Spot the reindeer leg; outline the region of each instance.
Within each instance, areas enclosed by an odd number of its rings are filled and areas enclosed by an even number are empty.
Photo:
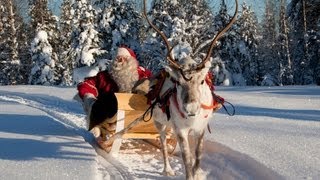
[[[206,178],[202,176],[206,176],[205,175],[200,167],[200,161],[202,157],[203,143],[204,131],[203,131],[198,134],[197,135],[197,142],[196,142],[197,144],[195,150],[195,163],[193,167],[193,171],[195,179],[206,179]]]
[[[155,126],[156,126],[160,133],[161,150],[163,155],[164,165],[163,174],[167,176],[174,176],[175,174],[171,167],[170,163],[169,162],[169,157],[167,145],[166,132],[166,125],[160,124],[162,123],[155,122]]]
[[[182,158],[184,163],[186,174],[186,179],[189,180],[193,180],[193,176],[192,165],[193,164],[192,159],[192,155],[190,149],[190,147],[188,139],[188,133],[184,132],[178,132],[177,134],[177,138],[179,143],[182,155]]]

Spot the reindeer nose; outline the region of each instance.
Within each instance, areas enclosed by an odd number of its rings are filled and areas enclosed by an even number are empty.
[[[196,103],[187,103],[189,104],[185,105],[185,109],[187,113],[187,114],[189,117],[196,116],[199,111],[199,105]]]

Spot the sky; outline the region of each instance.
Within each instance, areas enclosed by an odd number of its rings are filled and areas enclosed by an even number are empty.
[[[184,179],[182,161],[178,153],[170,157],[171,164],[176,172],[176,176],[171,178],[162,176],[162,158],[159,149],[141,140],[124,140],[118,154],[111,155],[98,148],[92,136],[86,129],[85,115],[79,102],[72,99],[76,92],[76,87],[58,87],[21,85],[22,86],[0,86],[0,179],[20,179],[57,179],[61,180],[74,179],[82,180],[95,179],[154,179],[158,180],[173,179]],[[285,86],[283,87],[216,87],[216,94],[220,95],[236,107],[236,116],[228,116],[223,109],[219,110],[210,121],[212,133],[206,132],[205,137],[205,146],[201,166],[208,179],[320,179],[320,173],[320,86]]]

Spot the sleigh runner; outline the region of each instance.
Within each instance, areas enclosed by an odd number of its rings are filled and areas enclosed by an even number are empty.
[[[118,110],[116,116],[116,128],[115,133],[109,136],[105,141],[100,137],[96,139],[100,147],[106,151],[110,153],[115,154],[119,152],[123,139],[141,139],[146,141],[159,148],[160,148],[160,142],[159,137],[160,135],[157,130],[154,124],[152,117],[150,117],[150,114],[146,113],[149,107],[147,100],[145,96],[139,94],[125,93],[115,93],[118,103]],[[167,142],[170,154],[171,153],[175,152],[176,148],[177,142],[174,136],[168,128],[167,133]]]

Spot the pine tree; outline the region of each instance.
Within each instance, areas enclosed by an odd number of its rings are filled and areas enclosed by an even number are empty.
[[[78,68],[86,66],[90,66],[96,63],[96,59],[98,55],[104,52],[100,48],[100,42],[99,33],[96,29],[95,24],[95,11],[89,3],[85,0],[76,0],[72,5],[72,18],[73,16],[72,23],[73,27],[72,28],[72,49],[70,53],[70,57],[75,57],[73,68]]]
[[[229,79],[222,80],[225,82],[221,85],[245,85],[245,80],[243,76],[241,66],[238,57],[241,56],[242,49],[239,44],[241,37],[238,30],[239,28],[239,24],[234,24],[229,31],[225,33],[223,37],[219,40],[220,42],[216,49],[216,53],[220,58],[222,60],[223,64],[219,62],[213,61],[213,64],[216,68],[218,65],[221,72],[217,74],[226,73],[224,77]],[[215,18],[214,22],[216,23],[214,27],[217,32],[226,27],[232,17],[227,13],[227,6],[224,0],[223,0],[220,7],[219,14]],[[220,82],[216,82],[218,86]]]
[[[0,83],[8,85],[9,84],[17,84],[21,83],[23,78],[21,74],[20,69],[21,65],[19,57],[19,50],[18,39],[17,41],[19,23],[22,22],[18,22],[19,18],[17,14],[17,10],[13,0],[5,0],[1,6],[1,13],[2,19],[1,17],[2,22],[1,22],[3,30],[2,29],[1,48],[1,53],[0,57],[2,62],[2,74],[0,79]]]
[[[57,83],[64,86],[68,86],[73,85],[73,79],[72,77],[74,65],[74,60],[72,56],[71,55],[71,41],[72,27],[71,2],[68,0],[64,0],[61,6],[60,28],[60,36],[59,40],[60,40],[59,60],[59,64],[62,66],[58,65],[58,71],[62,76],[59,83]]]
[[[293,72],[294,76],[294,83],[303,85],[306,84],[310,84],[319,82],[319,71],[320,67],[319,54],[319,49],[320,45],[319,40],[320,39],[319,32],[319,23],[315,22],[319,22],[320,14],[320,2],[318,1],[292,0],[289,6],[288,11],[289,21],[292,28],[290,35],[292,38],[292,45],[291,43],[292,51]]]
[[[31,43],[29,35],[31,31],[29,25],[23,22],[23,24],[22,22],[19,29],[18,27],[17,39],[19,43],[19,58],[21,62],[20,70],[22,77],[23,75],[23,81],[20,83],[23,84],[28,84],[30,72],[31,72],[32,64],[30,49],[30,43]],[[21,17],[21,22],[23,21]]]
[[[33,43],[31,46],[31,53],[33,64],[33,66],[29,80],[29,83],[36,84],[49,84],[53,85],[61,81],[61,75],[55,65],[58,63],[59,41],[57,17],[53,16],[52,12],[48,8],[48,4],[47,0],[32,0],[31,3],[30,13],[31,21],[31,29],[33,30],[34,38]],[[46,63],[41,63],[44,58],[37,54],[42,51],[34,47],[37,46],[37,39],[39,35],[43,35],[46,34],[46,40],[48,41],[49,45],[45,47],[50,47],[50,57],[47,57]],[[39,72],[45,73],[47,75],[42,75]],[[43,82],[46,78],[49,82]],[[48,68],[46,69],[37,69],[39,68]],[[41,77],[43,76],[48,76],[45,78]],[[40,76],[40,80],[34,80],[39,78]],[[46,56],[49,54],[46,52]]]
[[[142,49],[143,61],[144,59],[143,65],[149,69],[154,72],[158,72],[162,68],[161,65],[166,63],[166,59],[167,51],[166,46],[159,34],[154,31],[151,27],[146,28],[147,35],[145,41],[143,42]],[[166,37],[170,37],[172,30],[174,15],[176,18],[178,11],[179,7],[177,3],[174,4],[171,0],[156,0],[151,3],[151,7],[150,12],[147,12],[148,17],[152,22]],[[172,47],[174,44],[174,42],[170,42],[174,39],[168,39]]]
[[[31,35],[31,37],[35,37],[35,36],[39,29],[47,31],[47,32],[49,36],[47,37],[51,40],[52,37],[49,35],[56,33],[51,31],[54,30],[56,31],[57,27],[57,21],[56,17],[54,17],[52,13],[48,8],[48,1],[46,0],[30,0],[30,8],[29,13],[31,20],[30,24],[33,31]]]
[[[276,49],[276,37],[277,37],[275,17],[275,6],[276,8],[274,1],[270,0],[266,0],[266,7],[263,21],[262,22],[262,36],[261,43],[259,49],[259,53],[260,57],[259,62],[259,77],[263,77],[259,81],[261,86],[262,85],[271,86],[279,84],[278,80],[279,68],[279,61]]]
[[[5,15],[6,10],[3,1],[1,1],[0,4],[0,68],[3,69],[5,68],[6,61],[7,59],[5,54],[3,53],[6,47],[5,38],[5,29],[4,31],[6,24],[7,20],[6,19],[6,13]],[[6,81],[6,76],[4,72],[0,71],[0,85],[5,84],[7,80]]]
[[[279,70],[280,68],[278,80],[279,81],[279,85],[292,85],[293,83],[293,74],[292,67],[291,54],[289,44],[289,31],[288,22],[286,14],[286,0],[281,0],[280,5],[279,26],[278,43],[277,43],[279,48],[276,49],[278,49],[279,61]]]
[[[55,61],[53,57],[54,55],[52,52],[52,47],[49,42],[47,32],[42,30],[39,30],[36,35],[32,43],[31,42],[31,47],[33,66],[29,80],[29,84],[40,85],[50,85],[55,83],[55,70],[54,72],[55,65]]]
[[[174,57],[178,60],[184,56],[189,55],[199,61],[203,58],[213,37],[215,35],[212,29],[213,17],[207,3],[203,0],[199,1],[194,0],[190,1],[181,0],[175,1],[164,1],[156,0],[151,5],[151,12],[148,13],[149,19],[151,19],[154,25],[165,34],[171,46],[175,48],[173,50]],[[167,50],[161,37],[150,28],[149,29],[149,35],[143,45],[143,51],[145,61],[149,63],[147,66],[154,71],[159,71],[159,64],[166,63]]]
[[[240,41],[237,43],[239,51],[238,57],[242,71],[244,77],[247,85],[258,85],[258,78],[259,80],[258,71],[258,46],[259,46],[258,42],[260,41],[258,31],[258,23],[257,18],[255,14],[249,6],[244,2],[242,6],[242,12],[236,23],[237,23],[239,28],[238,30],[241,37]]]
[[[133,3],[121,1],[112,0],[103,8],[98,20],[99,26],[99,32],[101,32],[101,38],[103,41],[102,45],[104,50],[108,52],[104,58],[108,59],[112,59],[115,54],[118,47],[122,45],[129,47],[134,50],[138,57],[138,61],[140,59],[141,45],[140,37],[141,33],[141,29],[143,28],[143,21],[142,17],[139,12],[135,11]]]

